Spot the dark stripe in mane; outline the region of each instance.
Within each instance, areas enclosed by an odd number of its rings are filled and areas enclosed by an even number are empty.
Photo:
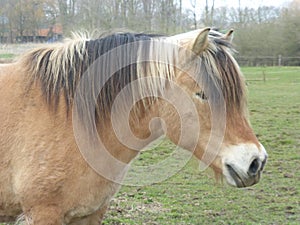
[[[234,50],[230,42],[221,38],[216,38],[211,40],[218,46],[218,50],[215,54],[217,70],[218,70],[221,76],[221,86],[223,95],[226,102],[226,106],[228,111],[235,109],[239,111],[243,111],[247,102],[245,96],[246,98],[245,87],[245,82],[243,76],[242,76],[237,63],[231,54]]]
[[[108,77],[106,76],[110,76],[108,80],[100,93],[100,96],[95,96],[94,99],[97,103],[97,116],[101,116],[99,115],[102,114],[110,113],[111,108],[115,98],[122,89],[127,85],[138,78],[137,71],[137,64],[133,63],[129,65],[122,68],[118,64],[123,64],[122,61],[128,59],[126,58],[131,57],[133,62],[137,62],[138,58],[138,49],[129,49],[125,47],[121,47],[120,51],[116,51],[121,55],[113,54],[112,52],[113,57],[108,58],[104,57],[105,61],[97,64],[94,70],[92,73],[99,73],[95,78],[104,79]],[[122,46],[126,46],[127,44],[142,41],[150,41],[155,35],[142,34],[124,33],[116,33],[103,38],[92,40],[86,42],[86,46],[88,57],[88,61],[87,65],[91,65],[96,60],[104,54],[112,50]],[[111,76],[108,71],[111,69],[105,67],[121,68]],[[96,79],[95,82],[99,83],[102,82]]]

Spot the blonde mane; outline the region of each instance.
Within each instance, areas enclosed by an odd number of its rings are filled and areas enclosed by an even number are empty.
[[[55,109],[59,103],[62,92],[68,109],[72,106],[75,92],[81,79],[88,74],[93,74],[89,80],[89,89],[96,90],[100,83],[104,83],[101,92],[94,91],[91,96],[97,105],[97,116],[105,115],[110,112],[114,99],[125,86],[136,80],[147,77],[146,82],[139,82],[138,88],[126,94],[123,98],[131,100],[137,95],[142,96],[145,91],[148,95],[157,96],[162,95],[166,87],[166,81],[176,78],[175,69],[177,65],[190,65],[192,60],[196,67],[194,77],[201,83],[209,94],[212,101],[218,97],[215,93],[215,88],[220,88],[225,99],[228,110],[234,109],[243,110],[245,105],[245,85],[237,64],[232,55],[232,48],[230,42],[222,38],[220,33],[211,30],[209,37],[209,44],[206,50],[198,57],[181,55],[179,49],[186,49],[192,38],[187,35],[175,46],[173,37],[162,37],[155,35],[124,33],[118,33],[92,40],[83,36],[79,36],[75,39],[53,46],[46,46],[29,52],[21,59],[24,66],[30,75],[30,87],[37,82],[49,106]]]

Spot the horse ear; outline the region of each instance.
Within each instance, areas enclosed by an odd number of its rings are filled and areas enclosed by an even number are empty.
[[[233,33],[234,31],[235,30],[231,29],[223,36],[223,39],[228,40],[226,41],[232,42],[233,37]]]
[[[208,44],[208,35],[211,28],[207,27],[202,30],[196,38],[193,44],[192,50],[195,54],[200,55],[200,53],[204,51],[207,48]]]

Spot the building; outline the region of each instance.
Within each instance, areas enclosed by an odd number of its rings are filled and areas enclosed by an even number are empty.
[[[19,43],[38,42],[47,42],[51,43],[53,42],[60,41],[63,37],[63,30],[61,25],[59,24],[55,24],[55,25],[45,28],[43,28],[38,30],[36,35],[29,35],[17,36],[16,38],[16,42]]]

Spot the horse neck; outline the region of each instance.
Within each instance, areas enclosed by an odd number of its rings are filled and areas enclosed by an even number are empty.
[[[153,103],[145,104],[142,108],[141,113],[137,115],[134,113],[131,114],[130,122],[130,126],[133,133],[136,137],[140,139],[145,140],[145,145],[147,145],[158,138],[162,135],[163,135],[162,123],[159,117],[159,104],[160,106],[159,100],[154,100],[154,102]]]
[[[119,113],[112,114],[108,120],[104,121],[99,120],[97,127],[99,136],[106,148],[114,157],[123,162],[128,163],[144,148],[151,143],[163,135],[163,130],[161,125],[161,121],[157,119],[158,115],[158,103],[153,103],[149,105],[144,105],[143,109],[136,113],[132,111],[129,115],[129,119],[125,114]]]

